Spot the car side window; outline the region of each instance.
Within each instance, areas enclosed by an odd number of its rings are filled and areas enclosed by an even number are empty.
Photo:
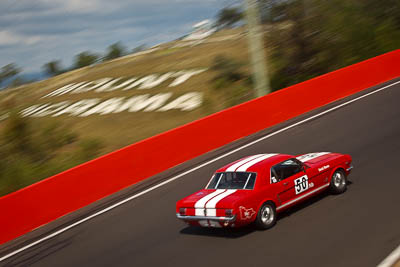
[[[283,180],[296,174],[302,171],[302,165],[298,160],[294,159],[290,159],[273,166],[271,169],[271,183],[275,183],[279,181]]]
[[[273,166],[271,169],[271,183],[277,183],[280,179],[275,170]]]

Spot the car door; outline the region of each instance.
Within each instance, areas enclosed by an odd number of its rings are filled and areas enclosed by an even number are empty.
[[[271,180],[275,180],[276,182],[278,197],[279,201],[283,204],[291,200],[296,198],[305,192],[309,189],[309,184],[308,177],[303,168],[302,163],[295,159],[290,159],[282,162],[276,165],[271,168]]]

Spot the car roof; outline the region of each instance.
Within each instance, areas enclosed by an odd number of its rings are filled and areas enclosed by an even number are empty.
[[[270,167],[278,163],[290,158],[294,158],[294,156],[285,154],[269,153],[271,154],[259,154],[245,157],[234,162],[228,164],[217,170],[216,172],[258,172],[261,170],[270,169]]]

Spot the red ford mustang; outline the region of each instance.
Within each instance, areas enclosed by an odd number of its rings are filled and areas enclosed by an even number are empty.
[[[328,188],[334,195],[346,191],[347,182],[346,178],[352,168],[352,159],[350,155],[324,152],[306,154],[295,157],[290,155],[280,154],[262,154],[250,156],[231,163],[217,170],[205,188],[177,202],[176,207],[177,217],[192,225],[208,227],[238,227],[254,222],[259,228],[268,229],[276,223],[277,213],[282,211]]]

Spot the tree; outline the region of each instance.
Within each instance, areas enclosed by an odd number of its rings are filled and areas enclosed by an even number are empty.
[[[2,67],[0,73],[0,85],[6,80],[13,77],[17,75],[21,72],[21,69],[17,67],[13,62]]]
[[[70,127],[56,122],[34,122],[30,119],[26,117],[22,117],[20,113],[15,110],[11,112],[8,118],[3,124],[0,130],[0,196],[14,191],[37,181],[55,174],[77,165],[84,161],[92,159],[97,156],[101,152],[102,144],[99,140],[93,141],[89,140],[78,146],[77,140],[79,136],[71,131]]]
[[[143,44],[141,45],[140,45],[132,49],[132,53],[137,53],[143,51],[147,49],[147,46]]]
[[[86,138],[88,139],[84,139],[79,142],[79,150],[78,154],[81,159],[81,160],[86,161],[90,160],[94,158],[99,155],[103,146],[102,142],[100,140],[91,138]]]
[[[15,77],[9,85],[9,87],[16,87],[26,84],[31,83],[36,81],[37,80],[29,79],[25,78],[21,76],[16,76],[18,77]]]
[[[99,58],[99,56],[95,54],[88,51],[85,51],[75,56],[74,65],[74,67],[75,69],[80,68],[91,65],[97,62]]]
[[[251,80],[249,75],[241,70],[243,64],[223,55],[217,55],[214,59],[210,69],[215,73],[213,84],[216,91],[216,94],[218,90],[223,95],[221,103],[226,107],[230,107],[251,99],[253,95]]]
[[[43,65],[43,67],[42,67],[46,74],[50,75],[51,76],[55,76],[62,73],[63,71],[60,65],[61,65],[60,61],[58,60],[53,60]]]
[[[230,82],[233,82],[241,80],[246,75],[243,75],[240,71],[241,64],[223,55],[217,55],[214,59],[211,68],[211,70],[215,71],[217,74],[214,79],[217,80],[222,80],[220,79],[226,80]]]
[[[290,3],[289,1],[275,0],[259,0],[259,4],[261,16],[261,19],[263,23],[272,23],[282,21],[288,18],[286,16],[286,11],[287,7]]]
[[[124,46],[119,42],[118,42],[111,45],[107,48],[107,52],[103,59],[103,61],[111,60],[125,55],[126,54],[126,50]]]
[[[270,54],[274,69],[272,77],[272,87],[276,90],[355,63],[390,51],[400,47],[400,35],[399,18],[400,2],[389,0],[392,4],[387,5],[371,0],[331,0],[327,1],[311,0],[290,0],[292,1],[276,2],[274,6],[270,6],[269,21],[271,26],[266,40],[269,45]]]
[[[224,8],[218,12],[217,17],[216,26],[219,28],[230,28],[234,26],[237,23],[242,20],[243,16],[243,13],[239,8],[235,7],[228,7]]]
[[[3,132],[1,136],[11,149],[14,152],[23,153],[27,153],[31,152],[31,132],[30,125],[27,119],[22,117],[17,112],[11,112],[9,118],[6,122]]]

